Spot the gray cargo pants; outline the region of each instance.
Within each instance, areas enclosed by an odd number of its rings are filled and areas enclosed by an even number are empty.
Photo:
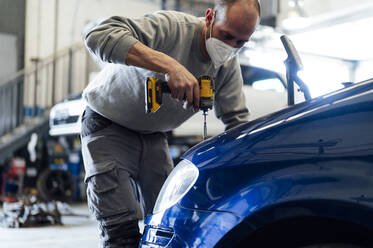
[[[131,182],[131,178],[140,186],[145,205],[145,215],[151,212],[161,187],[173,167],[172,161],[169,154],[167,141],[165,133],[142,134],[128,129],[116,124],[87,108],[83,116],[81,137],[82,141],[82,152],[85,170],[85,181],[87,185],[87,200],[90,211],[98,221],[100,230],[100,239],[101,247],[111,248],[124,247],[137,247],[140,237],[138,222],[138,202],[134,194],[135,190]]]

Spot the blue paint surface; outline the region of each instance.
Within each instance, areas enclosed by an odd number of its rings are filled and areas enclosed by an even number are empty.
[[[367,228],[373,228],[373,80],[369,80],[285,109],[243,125],[200,143],[184,154],[183,158],[192,162],[199,168],[199,179],[178,204],[157,215],[149,216],[146,221],[147,231],[143,238],[142,247],[153,247],[147,245],[155,244],[166,247],[212,247],[237,225],[245,223],[248,231],[257,229],[275,221],[297,216],[324,217],[356,223]],[[157,234],[157,228],[168,229],[169,239]],[[204,245],[195,245],[201,241]]]

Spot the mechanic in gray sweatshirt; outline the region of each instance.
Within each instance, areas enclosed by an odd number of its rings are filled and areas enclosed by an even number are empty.
[[[236,53],[247,42],[254,31],[259,20],[260,8],[257,0],[220,0],[213,9],[207,9],[204,19],[173,11],[161,11],[135,19],[120,17],[109,18],[93,28],[86,36],[86,45],[89,51],[107,64],[82,93],[88,107],[82,117],[82,150],[86,175],[88,207],[99,223],[101,247],[137,247],[140,237],[138,225],[137,202],[131,182],[135,181],[141,189],[147,215],[151,212],[161,187],[173,167],[169,153],[165,132],[176,128],[195,113],[199,106],[199,86],[197,78],[203,75],[207,75],[214,79],[215,95],[214,108],[216,116],[222,120],[227,130],[248,120],[248,114],[242,89],[242,77]],[[152,114],[145,114],[145,81],[150,76],[166,79],[172,94],[163,96],[163,103],[158,111]]]

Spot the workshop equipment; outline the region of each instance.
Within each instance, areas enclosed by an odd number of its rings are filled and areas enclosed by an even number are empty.
[[[23,188],[24,179],[26,172],[26,163],[25,159],[16,157],[12,158],[8,166],[4,171],[0,191],[0,195],[3,201],[8,202],[12,202],[16,201],[18,196],[22,194]]]
[[[287,86],[288,94],[288,105],[294,105],[294,82],[299,86],[300,91],[302,91],[306,100],[310,100],[311,98],[310,92],[307,86],[298,75],[298,72],[303,69],[303,65],[300,56],[291,40],[286,35],[282,35],[280,38],[282,42],[286,52],[288,56],[284,62],[286,67],[286,75],[288,87]]]
[[[38,199],[33,195],[25,195],[16,202],[9,203],[4,201],[2,212],[0,212],[0,227],[12,228],[29,227],[39,226],[46,225],[63,225],[61,217],[65,216],[69,216],[89,218],[89,215],[75,214],[69,204],[64,202],[56,201],[45,202]]]
[[[61,138],[61,142],[50,140],[47,145],[48,151],[48,167],[43,169],[39,175],[37,179],[36,187],[38,191],[38,195],[42,200],[47,201],[55,200],[64,201],[68,201],[72,200],[75,187],[75,181],[73,175],[69,171],[69,150],[66,144],[64,146]]]
[[[162,104],[162,99],[164,92],[169,94],[172,92],[168,86],[166,81],[159,80],[158,78],[148,77],[146,83],[146,88],[145,92],[146,102],[145,107],[146,109],[146,113],[153,113],[157,111]],[[204,118],[203,131],[203,139],[206,139],[207,135],[207,128],[206,117],[208,113],[208,110],[211,110],[213,106],[214,96],[214,90],[213,83],[212,79],[208,76],[202,76],[198,78],[200,89],[200,98],[199,109],[203,111]]]

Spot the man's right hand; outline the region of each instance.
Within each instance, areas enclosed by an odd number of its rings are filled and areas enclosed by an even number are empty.
[[[166,74],[167,83],[171,91],[171,95],[172,97],[181,101],[186,100],[187,102],[187,107],[193,107],[196,112],[199,110],[199,82],[186,68],[170,56],[150,48],[140,42],[136,42],[132,47],[126,57],[126,64],[144,68],[156,72]]]
[[[169,87],[171,91],[171,95],[172,97],[181,101],[186,100],[187,102],[187,108],[193,106],[194,110],[198,112],[199,106],[199,95],[200,97],[199,88],[199,82],[185,67],[180,64],[176,62],[177,63],[169,71],[166,75],[166,80]]]

